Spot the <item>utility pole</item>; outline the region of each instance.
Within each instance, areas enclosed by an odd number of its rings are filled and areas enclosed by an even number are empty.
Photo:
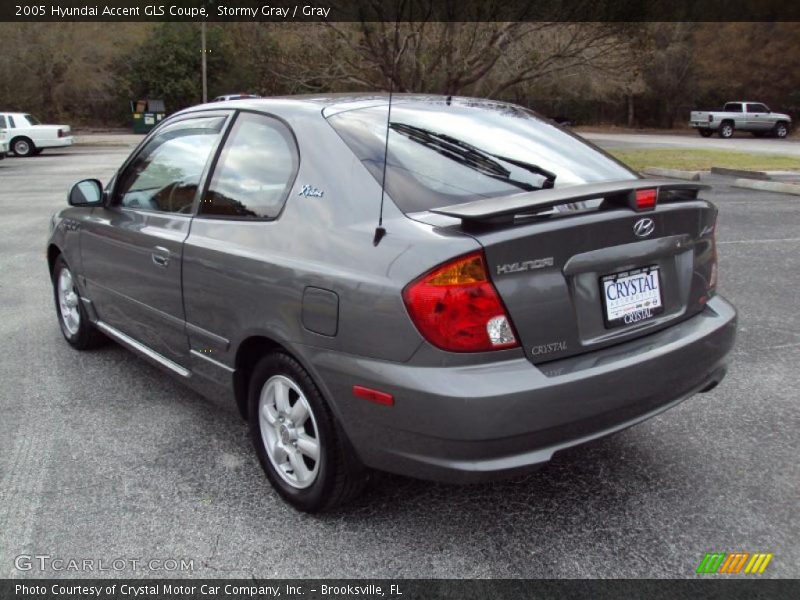
[[[202,81],[202,103],[208,103],[207,80],[207,54],[208,52],[206,42],[206,22],[204,17],[201,23],[201,59]],[[209,12],[211,12],[217,0],[204,0],[202,3],[208,7]]]
[[[202,102],[207,103],[207,79],[206,36],[206,21],[201,21],[201,40],[202,86]]]

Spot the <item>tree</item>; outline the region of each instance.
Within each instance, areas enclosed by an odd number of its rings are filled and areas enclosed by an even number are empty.
[[[644,79],[655,106],[659,112],[661,126],[673,128],[680,109],[690,103],[695,94],[694,61],[694,31],[697,26],[693,23],[650,23],[647,28],[647,33],[650,38],[652,51],[647,54],[647,64],[643,67]]]
[[[800,23],[780,22],[763,22],[759,23],[715,23],[699,24],[695,34],[696,48],[695,61],[700,96],[712,106],[736,98],[764,101],[776,110],[800,111],[800,102],[796,95],[800,93],[800,72],[797,68],[797,51],[800,46]]]
[[[136,23],[120,23],[111,27],[102,23],[0,23],[0,37],[4,43],[4,49],[0,56],[0,105],[7,109],[31,112],[44,118],[59,120],[65,117],[78,120],[107,119],[113,114],[114,79],[112,66],[119,56],[126,55],[130,49],[144,37],[151,25]]]
[[[168,22],[159,24],[145,41],[137,47],[131,57],[126,57],[118,62],[119,73],[118,80],[120,98],[126,97],[130,100],[149,98],[163,99],[169,113],[202,102],[201,56],[200,27],[195,23]],[[229,42],[220,27],[209,27],[207,34],[209,91],[221,89],[220,83],[225,77],[232,62],[229,57]]]
[[[305,43],[306,53],[283,52],[272,71],[295,89],[316,90],[334,86],[341,87],[455,94],[473,93],[495,97],[510,93],[514,89],[569,71],[586,67],[608,70],[619,68],[626,58],[625,25],[604,23],[465,22],[377,22],[364,21],[357,23],[327,23],[325,35],[306,36],[307,24],[297,27],[294,34]]]

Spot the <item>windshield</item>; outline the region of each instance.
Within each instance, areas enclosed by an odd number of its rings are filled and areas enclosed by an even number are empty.
[[[462,99],[432,99],[410,100],[401,98],[392,104],[387,155],[386,190],[401,210],[408,213],[485,198],[592,182],[637,178],[635,174],[616,160],[525,109],[511,105],[486,101]],[[377,180],[382,182],[388,109],[385,105],[343,111],[328,117],[329,122]]]
[[[33,116],[29,114],[25,114],[24,116],[27,121],[28,121],[30,125],[39,125],[40,121]]]

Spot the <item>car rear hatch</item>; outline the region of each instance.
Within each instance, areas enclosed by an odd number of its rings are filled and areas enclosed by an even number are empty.
[[[538,363],[583,353],[621,342],[662,329],[702,311],[714,287],[716,275],[714,232],[717,211],[712,204],[696,198],[701,185],[641,179],[580,185],[486,199],[440,208],[408,216],[440,226],[455,228],[474,237],[483,246],[490,275],[508,311],[520,343],[531,362]],[[657,193],[657,206],[643,210],[637,208],[637,197],[650,199]]]

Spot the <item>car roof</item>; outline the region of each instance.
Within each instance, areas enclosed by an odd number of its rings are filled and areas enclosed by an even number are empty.
[[[284,113],[315,111],[322,111],[326,117],[343,111],[389,104],[389,94],[385,92],[376,92],[372,93],[345,93],[296,95],[261,98],[249,98],[208,103],[188,108],[178,114],[204,110],[227,108],[273,111],[277,113]],[[458,96],[448,96],[441,94],[423,94],[401,93],[392,95],[392,103],[427,102],[442,102],[446,97],[457,103],[468,101],[473,107],[483,104],[495,106],[501,105],[511,106],[506,102],[487,99]]]

